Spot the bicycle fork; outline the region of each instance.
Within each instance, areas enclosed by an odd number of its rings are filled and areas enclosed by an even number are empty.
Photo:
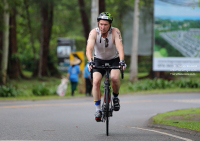
[[[112,117],[113,107],[112,100],[111,99],[111,95],[110,91],[111,91],[110,83],[108,78],[106,78],[106,80],[104,82],[105,86],[104,84],[105,88],[104,86],[104,101],[102,105],[102,113],[103,119],[102,117],[102,122],[105,122],[106,118],[106,95],[108,95],[108,100],[109,104],[108,109],[109,107],[109,112],[108,117]]]

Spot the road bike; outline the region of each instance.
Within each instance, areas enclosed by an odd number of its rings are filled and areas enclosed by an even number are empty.
[[[93,68],[91,71],[91,78],[93,78],[93,69],[102,69],[106,71],[104,83],[104,100],[102,104],[102,120],[100,121],[105,122],[106,122],[106,133],[108,137],[109,133],[109,118],[112,117],[113,109],[114,109],[112,100],[111,99],[111,94],[110,79],[109,80],[110,75],[110,71],[113,69],[119,69],[121,70],[121,76],[122,80],[124,78],[124,74],[122,69],[121,68],[124,66],[110,66],[109,63],[105,63],[104,65],[100,66],[95,66],[95,65],[91,68]]]

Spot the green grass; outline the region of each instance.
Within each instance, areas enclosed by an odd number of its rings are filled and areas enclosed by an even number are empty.
[[[32,72],[24,70],[23,73],[25,76],[30,77],[32,76]]]
[[[154,123],[167,125],[174,126],[182,128],[185,128],[193,130],[200,131],[200,108],[193,108],[191,109],[183,109],[159,114],[153,117],[153,121]]]
[[[138,77],[143,77],[148,75],[148,73],[146,72],[140,72],[139,74],[138,72]],[[130,76],[129,74],[127,75],[128,77],[129,80],[129,76]]]

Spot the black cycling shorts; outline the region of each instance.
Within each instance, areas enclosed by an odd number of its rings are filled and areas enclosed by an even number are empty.
[[[108,60],[102,60],[94,57],[94,60],[95,66],[101,66],[105,64],[105,63],[109,63],[109,65],[114,66],[119,66],[120,59],[119,58],[119,57],[114,59]],[[102,77],[105,75],[106,71],[101,69],[93,69],[93,73],[96,72],[98,72],[102,74]]]

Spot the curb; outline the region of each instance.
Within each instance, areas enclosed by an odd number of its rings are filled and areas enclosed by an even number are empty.
[[[191,129],[182,128],[174,126],[166,125],[161,124],[153,123],[153,117],[151,117],[148,121],[148,122],[147,126],[151,128],[156,128],[169,130],[178,132],[190,134],[191,135],[200,137],[200,131],[191,130]]]

